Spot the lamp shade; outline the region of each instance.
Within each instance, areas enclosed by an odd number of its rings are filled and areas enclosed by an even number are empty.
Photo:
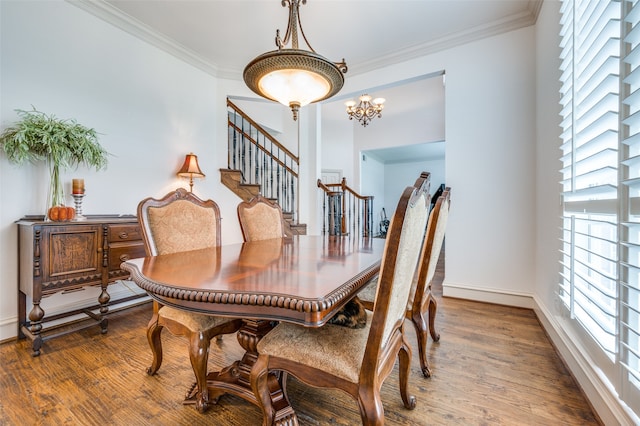
[[[177,175],[181,177],[188,177],[189,179],[190,189],[192,193],[193,190],[193,178],[196,177],[201,178],[205,177],[204,173],[200,169],[196,155],[192,153],[186,154],[185,160]]]
[[[185,160],[182,166],[176,175],[183,177],[188,177],[190,178],[195,177],[203,177],[205,176],[200,169],[196,155],[192,153],[186,155]]]
[[[332,62],[315,53],[298,49],[281,49],[283,50],[271,51],[259,56],[246,66],[244,73],[245,82],[249,88],[260,95],[289,107],[293,104],[301,107],[313,102],[328,98],[338,93],[344,84],[344,77],[342,71]]]

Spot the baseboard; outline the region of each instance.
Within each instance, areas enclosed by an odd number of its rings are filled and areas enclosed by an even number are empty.
[[[533,309],[533,299],[532,294],[517,293],[496,289],[471,287],[448,282],[446,280],[443,284],[443,296],[448,297],[470,300],[495,304]]]

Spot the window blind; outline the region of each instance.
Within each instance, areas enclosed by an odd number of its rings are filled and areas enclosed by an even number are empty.
[[[615,358],[617,260],[617,205],[618,115],[620,6],[615,1],[564,1],[562,12],[563,47],[561,68],[563,83],[561,95],[562,113],[562,125],[563,243],[559,295],[573,318],[579,321],[610,359]]]
[[[620,256],[622,260],[620,265],[619,360],[622,370],[622,378],[621,391],[630,405],[638,407],[640,400],[639,390],[640,386],[640,208],[640,133],[640,27],[640,7],[637,0],[624,3],[622,32],[623,38],[623,59],[621,65],[622,84],[621,97],[621,167],[622,171],[621,212],[623,219],[621,226]]]
[[[593,345],[586,346],[622,399],[640,416],[640,357],[640,66],[640,7],[637,0],[564,0],[561,9],[561,161],[563,214],[562,221],[562,243],[558,295],[562,308]]]

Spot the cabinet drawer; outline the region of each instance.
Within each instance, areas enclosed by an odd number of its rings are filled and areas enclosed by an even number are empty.
[[[108,240],[113,243],[118,242],[141,240],[142,238],[140,227],[138,224],[110,224],[108,230]]]
[[[109,271],[119,270],[122,262],[128,260],[146,256],[145,249],[143,242],[140,239],[140,241],[123,244],[116,243],[109,246]]]

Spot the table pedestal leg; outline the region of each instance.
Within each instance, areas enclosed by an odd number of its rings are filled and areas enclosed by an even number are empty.
[[[248,320],[243,320],[243,325],[237,333],[237,338],[240,345],[246,351],[242,359],[217,372],[209,372],[207,376],[207,383],[210,403],[215,403],[224,393],[230,393],[240,397],[256,405],[260,406],[251,388],[250,379],[250,372],[257,359],[257,345],[260,339],[273,328],[272,322],[267,320]],[[285,390],[286,382],[286,375],[277,376],[270,372],[268,381],[271,391],[272,401],[278,401],[278,413],[275,424],[290,425],[298,425],[297,419],[287,399]],[[197,397],[197,387],[187,396],[185,403],[193,403]]]

